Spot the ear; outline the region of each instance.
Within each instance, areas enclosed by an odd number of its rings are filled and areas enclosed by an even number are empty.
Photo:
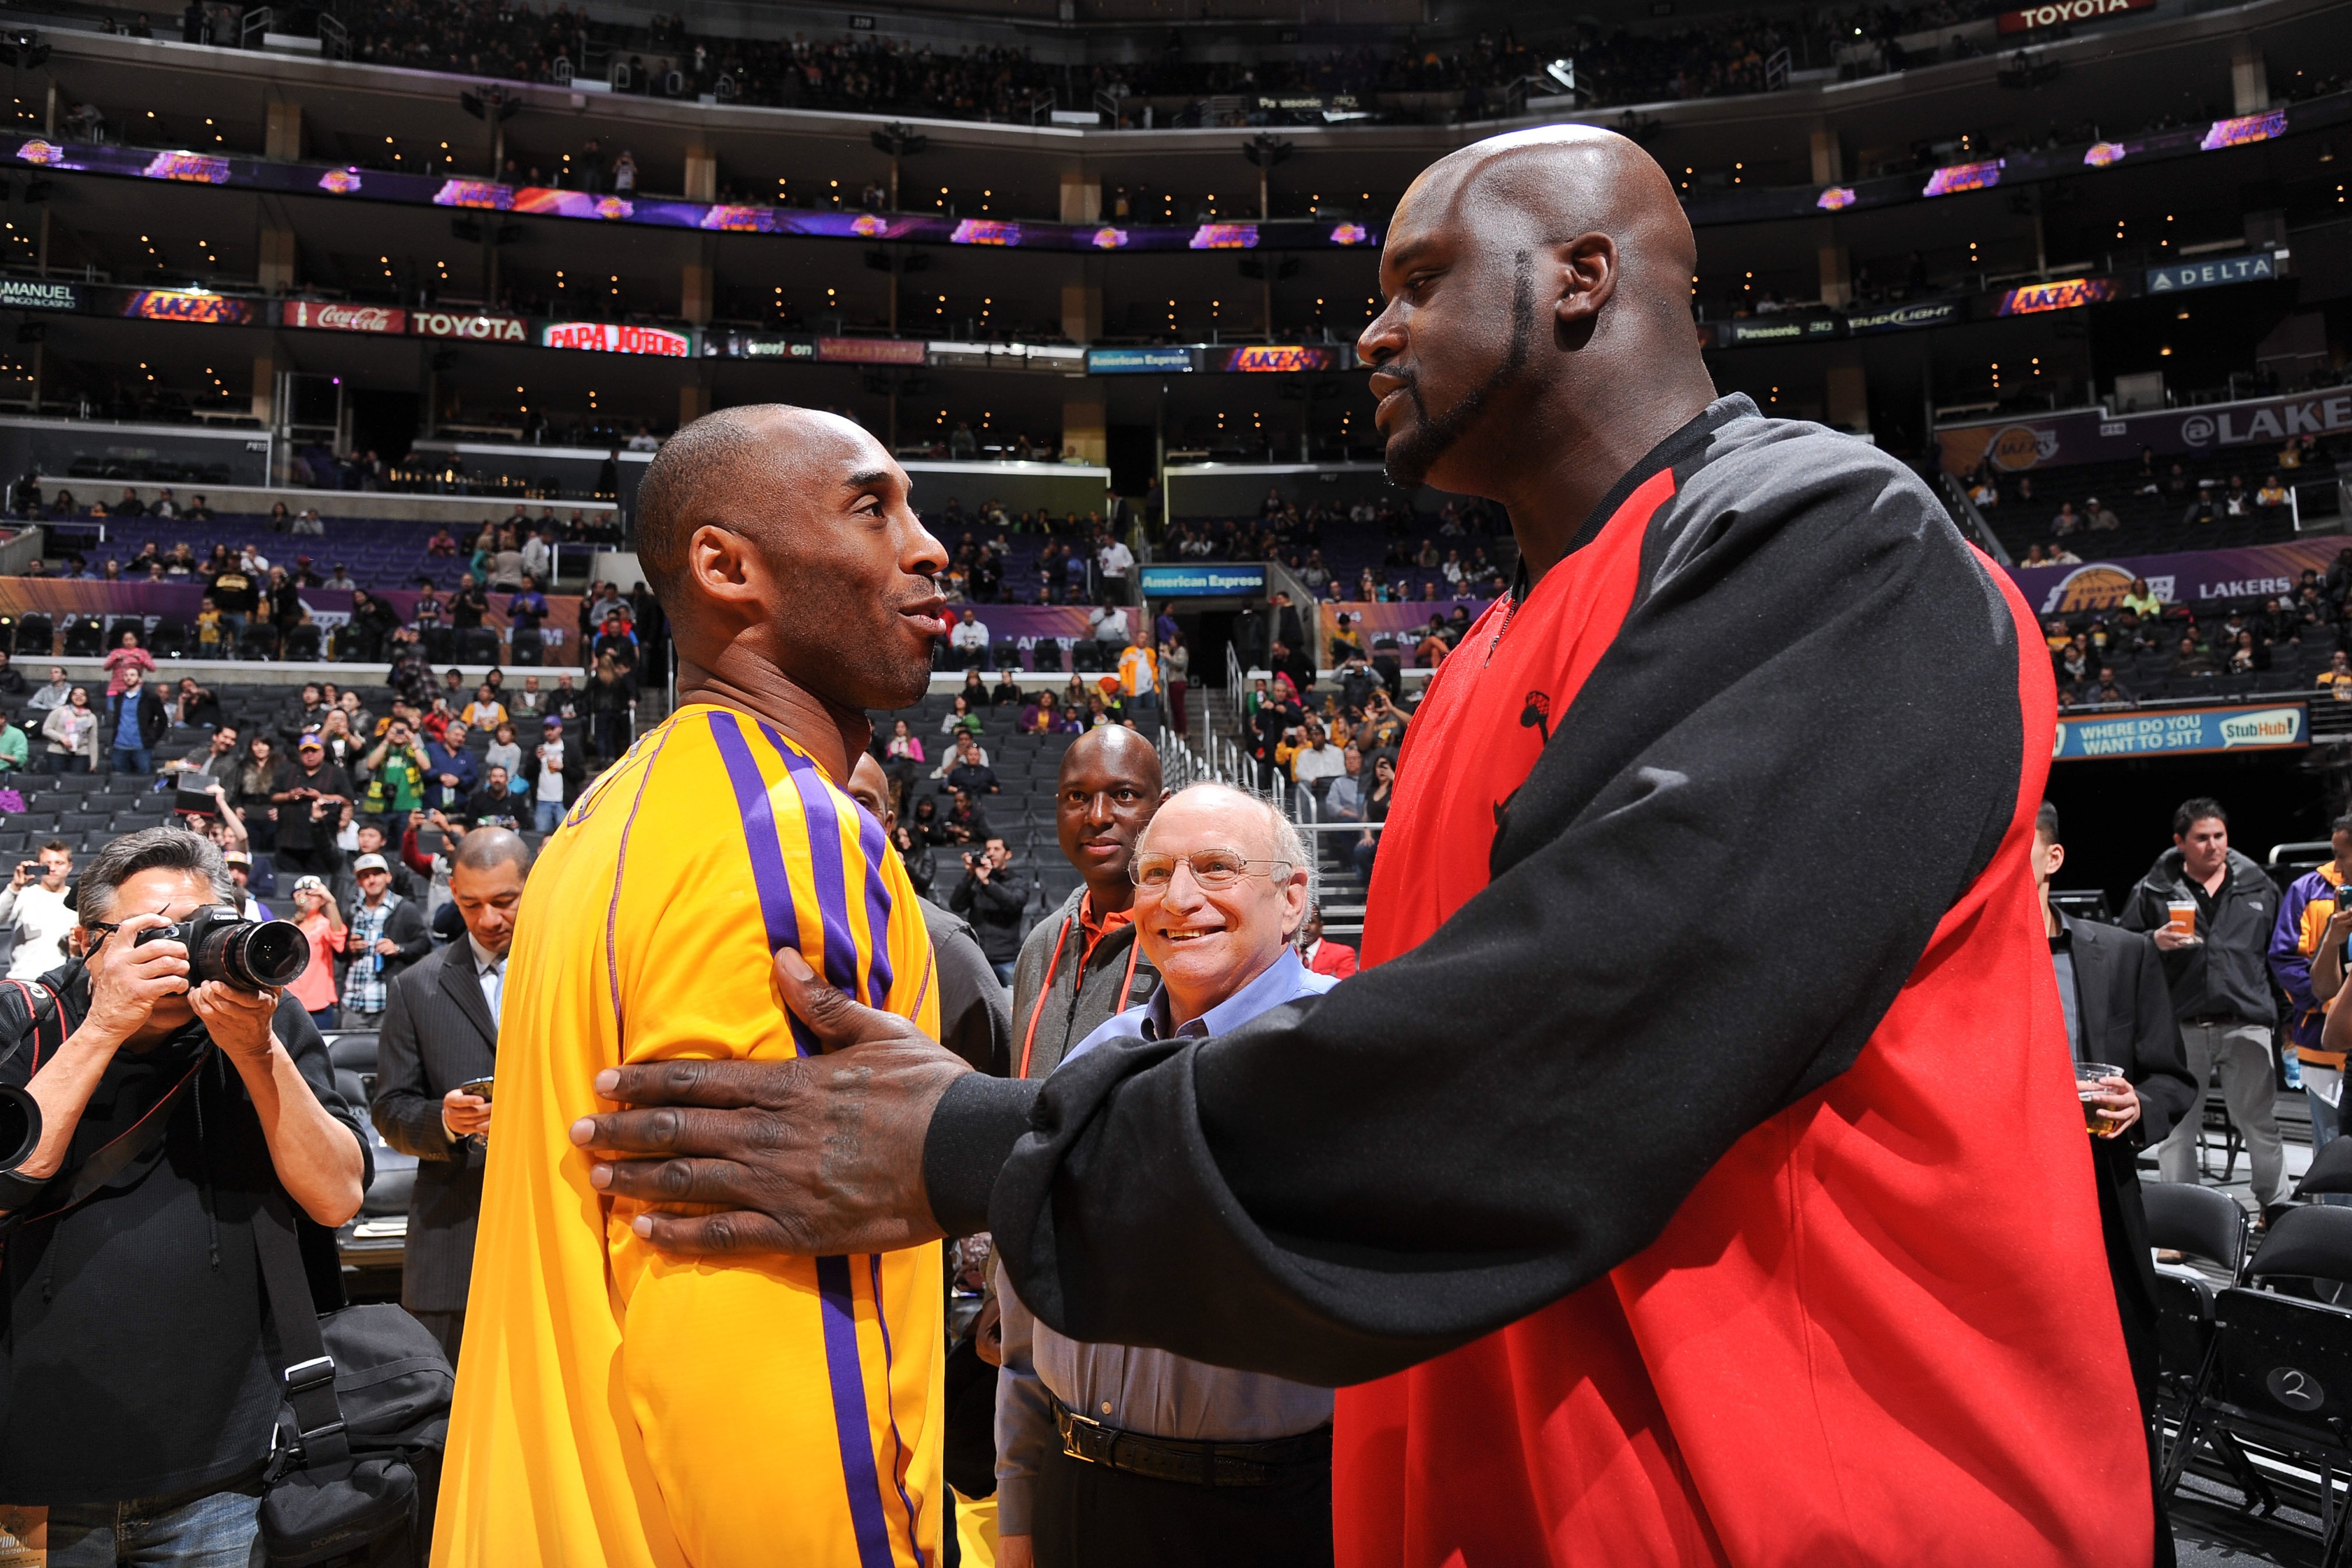
[[[697,527],[687,544],[686,575],[695,590],[706,597],[736,611],[757,613],[775,586],[766,564],[747,536],[710,524]]]
[[[1614,240],[1605,234],[1587,233],[1564,243],[1555,250],[1557,299],[1553,308],[1556,321],[1562,326],[1589,328],[1612,297],[1620,270]]]

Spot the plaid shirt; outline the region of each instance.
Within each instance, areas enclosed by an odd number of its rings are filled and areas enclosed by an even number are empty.
[[[374,952],[376,942],[383,938],[390,913],[402,902],[401,896],[387,890],[382,904],[372,906],[361,900],[350,920],[346,952],[352,955],[343,986],[342,1004],[345,1010],[377,1014],[385,1007],[387,989],[381,956]]]

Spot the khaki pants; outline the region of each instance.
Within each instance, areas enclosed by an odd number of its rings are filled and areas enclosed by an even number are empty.
[[[2199,1100],[2159,1148],[2159,1172],[2165,1181],[2192,1183],[2200,1181],[2198,1152],[2204,1086],[2216,1071],[2229,1113],[2244,1140],[2251,1166],[2252,1197],[2263,1209],[2285,1201],[2288,1194],[2282,1141],[2275,1115],[2275,1083],[2269,1026],[2249,1024],[2181,1024],[2180,1029],[2190,1074],[2200,1086]]]

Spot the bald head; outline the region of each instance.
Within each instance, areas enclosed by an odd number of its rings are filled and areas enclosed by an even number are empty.
[[[1139,732],[1118,726],[1104,726],[1082,733],[1064,753],[1057,782],[1056,821],[1058,845],[1066,860],[1081,872],[1096,911],[1129,909],[1134,892],[1127,872],[1137,839],[1151,819],[1163,794],[1160,761],[1155,748]]]
[[[781,714],[813,695],[837,716],[910,704],[927,687],[931,647],[947,630],[934,574],[945,567],[945,552],[910,509],[906,473],[867,432],[840,416],[779,405],[733,407],[692,422],[662,447],[640,485],[637,511],[639,561],[669,620],[679,656],[681,693]]]
[[[1696,262],[1693,234],[1666,174],[1627,138],[1588,127],[1554,125],[1488,139],[1445,156],[1417,178],[1399,205],[1384,245],[1381,276],[1387,304],[1359,342],[1360,353],[1377,367],[1371,381],[1391,479],[1402,485],[1431,484],[1502,500],[1517,512],[1521,489],[1559,493],[1565,481],[1556,468],[1565,450],[1607,451],[1612,437],[1641,439],[1635,457],[1706,405],[1714,392],[1697,346],[1689,304]],[[1595,477],[1594,500],[1623,471],[1622,466]],[[1608,429],[1596,447],[1586,430]]]
[[[757,527],[761,510],[750,504],[781,475],[789,475],[817,458],[826,441],[874,445],[865,432],[838,416],[783,405],[750,405],[720,410],[691,422],[663,445],[640,482],[635,506],[639,563],[666,610],[686,567],[688,542],[698,526]]]
[[[472,829],[460,840],[452,862],[452,869],[462,868],[476,870],[487,870],[512,863],[527,873],[532,861],[532,854],[527,842],[512,830],[496,827]]]

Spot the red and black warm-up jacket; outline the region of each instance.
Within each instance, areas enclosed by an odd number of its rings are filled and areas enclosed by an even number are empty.
[[[2053,677],[2023,602],[1963,541],[1918,479],[1872,447],[1814,426],[1765,419],[1738,395],[1718,400],[1622,479],[1557,567],[1488,613],[1444,665],[1412,727],[1370,892],[1361,975],[1210,1041],[1130,1041],[1070,1063],[1042,1088],[960,1080],[935,1113],[925,1163],[935,1211],[953,1229],[987,1220],[1023,1300],[1064,1332],[1340,1385],[1334,1498],[1342,1564],[2145,1564],[2152,1549],[2147,1451],[2104,1255],[2094,1175],[2028,856],[2055,721]]]

